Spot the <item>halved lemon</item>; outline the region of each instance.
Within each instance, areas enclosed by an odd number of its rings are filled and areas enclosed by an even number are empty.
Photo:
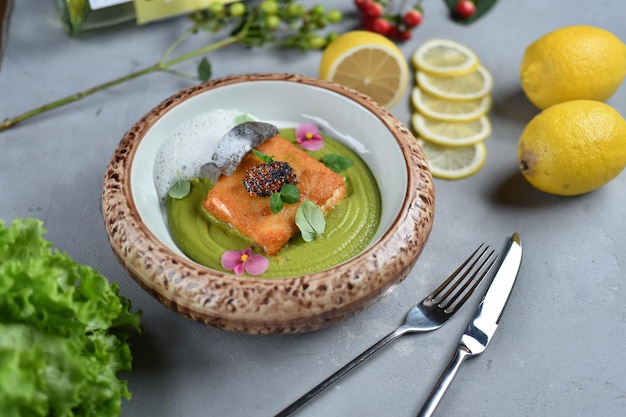
[[[438,145],[423,139],[418,139],[418,142],[422,148],[427,159],[431,173],[434,177],[445,179],[454,180],[468,177],[478,172],[482,167],[486,161],[487,151],[485,145],[481,142],[471,145],[459,147],[450,147]]]
[[[487,116],[482,116],[475,120],[467,122],[444,122],[428,118],[418,113],[414,113],[411,119],[412,125],[419,136],[432,142],[442,146],[452,146],[454,147],[472,145],[483,141],[490,135],[492,130],[490,121]]]
[[[423,90],[434,96],[445,99],[452,100],[471,100],[480,98],[490,93],[493,87],[493,79],[490,73],[484,66],[480,65],[476,70],[467,74],[458,76],[440,76],[434,75],[418,70],[416,74],[417,85]]]
[[[481,98],[471,100],[453,101],[436,97],[429,94],[423,91],[418,87],[414,87],[411,94],[411,100],[413,105],[418,112],[432,119],[443,121],[465,122],[475,120],[484,115],[489,111],[492,101],[491,96],[487,95]]]
[[[479,65],[479,59],[475,53],[467,47],[457,42],[447,39],[435,38],[422,43],[415,51],[412,56],[412,62],[415,67],[420,70],[430,74],[442,76],[457,76],[467,74],[477,69]]]
[[[354,89],[369,96],[375,101],[389,109],[395,106],[403,96],[407,87],[409,76],[408,64],[403,54],[395,44],[383,35],[368,31],[352,31],[343,34],[337,38],[324,50],[319,67],[319,78],[337,83]]]

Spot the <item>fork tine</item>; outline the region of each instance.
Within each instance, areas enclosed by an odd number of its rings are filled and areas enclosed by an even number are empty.
[[[477,253],[482,249],[484,251],[478,256],[481,257],[488,248],[483,242],[458,268],[430,294],[430,299],[436,299],[461,272],[470,262]],[[482,247],[486,246],[484,249]],[[446,297],[448,294],[446,292]]]
[[[473,292],[478,286],[484,278],[488,273],[498,258],[497,254],[494,255],[494,251],[492,250],[487,257],[473,275],[464,287],[467,287],[473,278],[474,279],[474,283],[470,289],[466,291],[461,299],[457,300],[455,304],[450,307],[446,307],[446,312],[453,314],[457,310],[469,299]],[[491,257],[491,262],[487,263]],[[458,295],[462,294],[461,291]],[[480,272],[482,268],[482,274]],[[478,276],[475,280],[474,278]],[[480,276],[477,275],[480,273]]]
[[[452,314],[466,302],[496,261],[497,257],[493,249],[485,256],[490,247],[483,243],[447,278],[431,295],[433,302],[437,303],[439,307],[444,309],[447,314]]]
[[[475,274],[467,280],[466,279],[474,269],[482,257],[489,248],[487,245],[483,250],[468,268],[465,270],[463,274],[458,277],[454,283],[448,290],[441,298],[442,301],[450,297],[453,292],[457,289],[461,282],[465,281],[464,285],[460,289],[455,296],[456,296],[467,288],[472,281],[472,278],[477,275]],[[480,270],[490,258],[494,251],[492,250],[488,256],[478,268],[476,272]],[[480,248],[464,263],[465,265],[471,260],[473,256]]]

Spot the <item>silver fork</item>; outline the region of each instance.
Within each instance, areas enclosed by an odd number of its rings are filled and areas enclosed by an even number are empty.
[[[285,417],[291,414],[367,359],[383,347],[405,334],[412,333],[428,332],[439,328],[469,299],[473,292],[490,270],[497,258],[496,253],[483,243],[438,287],[422,301],[414,306],[408,311],[404,323],[369,348],[325,380],[313,388],[279,413],[274,417]]]

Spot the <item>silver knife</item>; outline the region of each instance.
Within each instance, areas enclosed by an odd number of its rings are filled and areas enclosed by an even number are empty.
[[[514,232],[503,260],[485,295],[479,305],[473,317],[461,338],[458,349],[437,383],[417,416],[422,417],[429,417],[433,413],[463,362],[467,359],[481,354],[486,348],[495,333],[502,314],[518,274],[522,258],[522,247],[519,234]]]

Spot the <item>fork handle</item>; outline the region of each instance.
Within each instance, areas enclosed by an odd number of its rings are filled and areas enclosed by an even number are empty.
[[[381,339],[350,362],[313,388],[305,394],[274,416],[276,417],[284,417],[288,416],[348,373],[386,345],[411,329],[401,326]]]
[[[418,417],[430,417],[434,413],[435,409],[441,400],[443,396],[465,359],[469,357],[472,354],[464,347],[459,345],[459,347],[439,379],[417,416]]]

